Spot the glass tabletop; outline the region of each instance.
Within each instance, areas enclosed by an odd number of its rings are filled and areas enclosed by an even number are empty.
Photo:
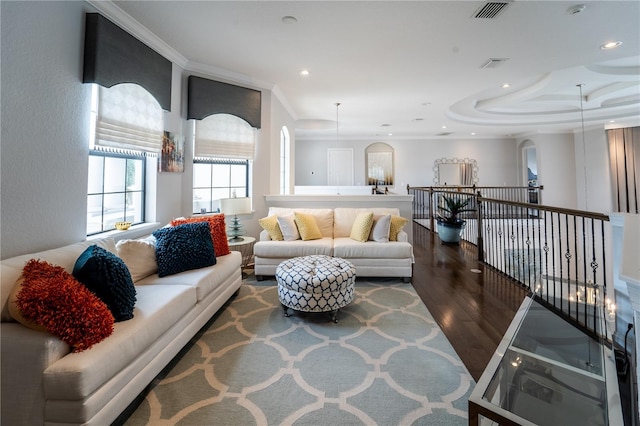
[[[532,299],[527,299],[518,314],[470,398],[470,420],[470,424],[490,425],[495,424],[603,426],[609,425],[609,402],[606,376],[609,371],[607,364],[607,348]],[[471,418],[479,413],[484,414],[482,422]]]

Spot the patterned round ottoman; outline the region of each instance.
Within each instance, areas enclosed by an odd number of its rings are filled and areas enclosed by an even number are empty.
[[[321,255],[313,255],[294,258],[280,263],[276,269],[276,278],[278,285],[278,296],[285,312],[285,316],[289,316],[288,308],[304,312],[332,312],[332,321],[337,322],[336,317],[338,310],[352,301],[354,296],[354,287],[356,275],[356,270],[353,264],[341,258]]]

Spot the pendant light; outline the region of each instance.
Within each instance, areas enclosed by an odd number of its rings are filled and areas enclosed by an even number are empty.
[[[336,109],[336,146],[338,149],[339,145],[339,107],[341,103],[337,102],[335,103]],[[336,179],[336,187],[337,195],[340,195],[339,186],[339,175]]]
[[[587,198],[588,194],[587,187],[587,178],[586,155],[585,130],[584,125],[584,120],[583,97],[583,90],[584,82],[576,85],[579,89],[580,105],[581,127],[582,138],[583,158],[583,165],[584,187],[584,210],[588,212],[588,202]]]

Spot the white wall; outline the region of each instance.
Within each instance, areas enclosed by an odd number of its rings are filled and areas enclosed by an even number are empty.
[[[82,240],[86,233],[86,208],[88,165],[88,146],[91,87],[81,83],[84,24],[84,13],[91,10],[82,2],[4,2],[0,3],[1,25],[1,116],[2,120],[1,159],[1,257],[50,248]]]
[[[577,209],[576,188],[576,165],[574,157],[574,147],[573,134],[535,134],[520,140],[517,146],[521,146],[521,142],[530,141],[534,144],[536,148],[538,171],[538,184],[544,186],[541,197],[542,204],[552,206]],[[522,153],[518,153],[521,162]]]
[[[414,186],[433,186],[434,173],[433,169],[435,160],[442,158],[469,158],[478,161],[479,186],[517,185],[517,161],[515,139],[488,140],[482,139],[454,140],[386,140],[383,141],[394,148],[395,176],[394,192],[405,193],[407,184]],[[335,140],[298,140],[296,147],[296,165],[295,182],[297,186],[327,184],[327,150],[338,146]],[[365,149],[369,145],[379,140],[361,141],[340,140],[339,148],[352,148],[354,152],[354,185],[365,185]]]
[[[605,129],[597,129],[585,130],[583,143],[582,132],[575,132],[574,137],[575,152],[574,154],[575,162],[577,205],[578,209],[608,214],[613,210],[613,201],[608,144]]]

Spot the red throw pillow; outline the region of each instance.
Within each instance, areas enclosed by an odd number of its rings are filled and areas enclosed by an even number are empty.
[[[77,280],[63,268],[41,260],[31,259],[24,267],[22,277],[21,287],[16,296],[16,304],[24,318],[28,321],[44,327],[51,333],[58,337],[63,341],[73,347],[73,352],[80,352],[90,348],[113,333],[114,318],[106,304]]]
[[[171,226],[176,226],[188,223],[205,222],[209,223],[214,248],[215,256],[218,257],[226,255],[230,253],[226,232],[225,215],[223,214],[217,214],[215,215],[211,215],[199,217],[183,218],[175,219],[171,221]]]

